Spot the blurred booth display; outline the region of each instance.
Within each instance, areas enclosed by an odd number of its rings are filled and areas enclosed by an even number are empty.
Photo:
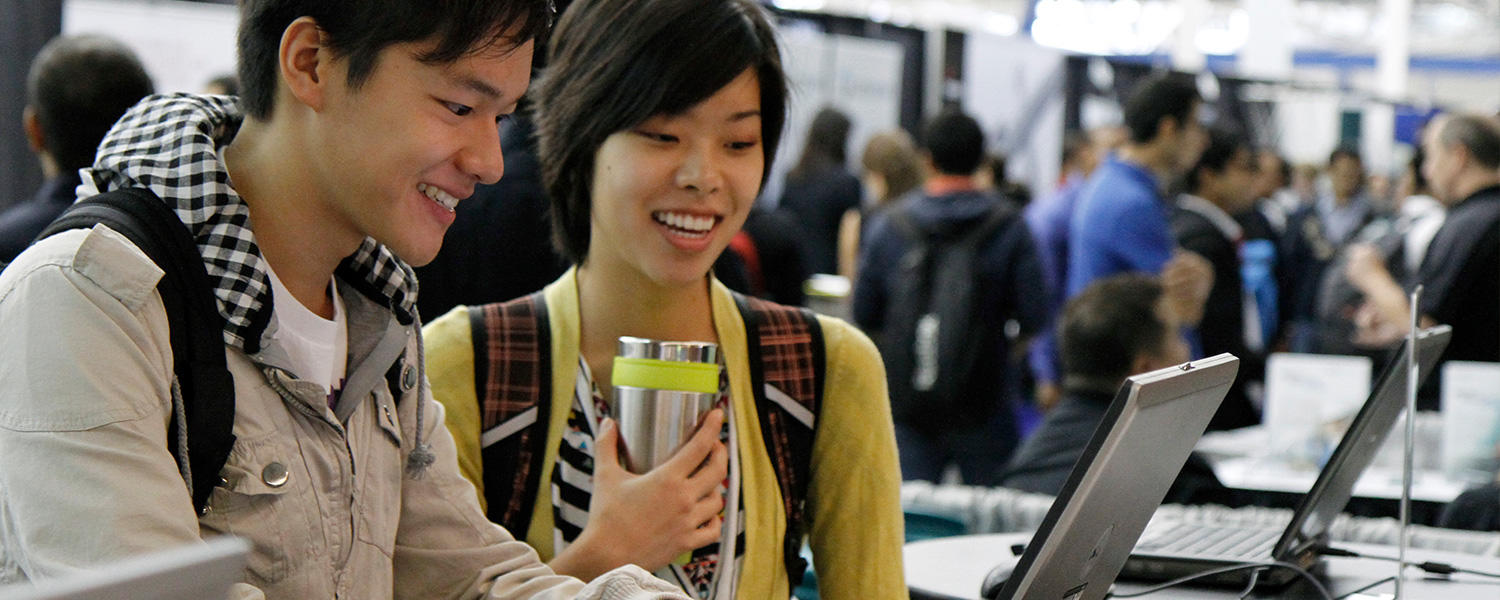
[[[1306,492],[1370,393],[1372,362],[1366,357],[1278,353],[1269,357],[1263,425],[1205,434],[1196,448],[1210,460],[1216,474],[1226,486],[1251,493],[1252,502],[1273,505]],[[1500,433],[1500,364],[1455,362],[1458,370],[1444,369],[1466,384],[1445,389],[1442,413],[1418,412],[1415,423],[1413,499],[1417,502],[1415,522],[1434,523],[1439,509],[1473,484],[1493,481]],[[1348,512],[1368,516],[1393,516],[1402,485],[1403,435],[1388,434],[1370,466],[1359,476]],[[1405,431],[1404,413],[1390,431]]]
[[[235,5],[175,0],[67,0],[63,6],[63,34],[100,33],[120,40],[137,53],[160,93],[199,92],[210,79],[235,70],[235,44],[239,13]]]
[[[907,58],[907,49],[899,42],[827,33],[813,27],[781,25],[781,32],[785,67],[792,92],[784,133],[767,187],[762,193],[762,199],[779,198],[786,170],[794,163],[805,142],[805,135],[815,113],[822,107],[831,106],[850,116],[852,120],[846,156],[857,156],[857,152],[875,132],[894,129],[901,125],[903,92],[904,86],[915,86],[916,82],[905,82],[903,65]]]
[[[1493,482],[1500,467],[1500,363],[1450,361],[1442,366],[1442,465],[1445,472],[1454,477],[1471,482]]]
[[[1025,184],[1034,194],[1050,194],[1058,180],[1067,99],[1063,92],[1067,80],[1066,55],[1063,51],[1039,45],[1025,38],[972,32],[964,42],[963,77],[964,81],[963,106],[979,121],[986,132],[990,150],[1005,155],[1009,179]]]
[[[1342,436],[1350,420],[1358,411],[1369,394],[1372,369],[1371,359],[1364,357],[1282,353],[1276,353],[1267,358],[1266,391],[1263,413],[1270,453],[1290,463],[1318,469]]]

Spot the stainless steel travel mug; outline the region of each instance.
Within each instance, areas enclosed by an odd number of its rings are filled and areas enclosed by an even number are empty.
[[[632,473],[644,473],[668,460],[696,431],[704,415],[713,408],[718,396],[719,383],[718,348],[714,343],[662,341],[627,336],[619,338],[611,376],[614,396],[609,414],[618,424],[624,465]]]

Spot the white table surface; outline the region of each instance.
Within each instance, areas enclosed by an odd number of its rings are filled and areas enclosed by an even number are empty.
[[[909,543],[904,546],[904,567],[908,587],[927,594],[963,599],[977,598],[981,583],[990,570],[1003,561],[1014,562],[1019,558],[1011,554],[1010,545],[1029,542],[1031,533],[1018,534],[987,534],[940,538]],[[1460,574],[1450,581],[1424,579],[1420,571],[1409,569],[1405,581],[1405,597],[1419,599],[1460,600],[1475,598],[1500,599],[1500,579]],[[1346,594],[1395,573],[1395,563],[1366,559],[1329,558],[1326,582],[1335,596]],[[1440,561],[1464,568],[1500,573],[1500,559],[1461,554],[1410,549],[1407,559]],[[1148,600],[1182,598],[1235,598],[1239,591],[1222,588],[1180,587],[1145,596]],[[1337,546],[1374,556],[1396,556],[1398,548],[1363,544],[1340,544]],[[1315,598],[1305,585],[1295,585],[1271,594],[1258,593],[1250,597],[1281,598]],[[1119,589],[1127,591],[1145,588],[1143,584],[1117,583]],[[1370,591],[1390,594],[1393,584],[1388,582]]]

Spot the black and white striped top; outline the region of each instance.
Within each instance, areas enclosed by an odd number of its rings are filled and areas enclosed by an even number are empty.
[[[592,486],[594,439],[602,420],[609,412],[586,361],[580,356],[572,405],[551,480],[551,495],[554,514],[554,551],[560,553],[579,536],[587,522]],[[677,584],[694,597],[709,600],[728,600],[734,598],[736,578],[743,558],[745,521],[742,504],[739,500],[740,478],[737,444],[732,425],[732,411],[728,410],[728,379],[721,368],[718,405],[728,415],[720,436],[730,452],[730,471],[720,490],[725,496],[724,523],[734,523],[734,537],[731,541],[722,533],[719,542],[694,550],[689,556],[657,571],[655,576]],[[726,566],[720,559],[727,545],[736,559]]]

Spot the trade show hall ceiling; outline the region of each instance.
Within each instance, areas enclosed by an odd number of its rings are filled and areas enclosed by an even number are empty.
[[[1375,44],[1390,37],[1383,13],[1391,3],[1410,2],[1408,20],[1412,55],[1449,56],[1492,56],[1500,53],[1500,0],[1225,0],[1037,0],[1031,13],[1032,0],[773,0],[778,7],[852,15],[900,25],[989,31],[1003,35],[1018,32],[1032,16],[1032,35],[1045,44],[1088,53],[1135,54],[1167,51],[1185,23],[1198,23],[1194,34],[1201,49],[1208,54],[1234,54],[1246,43],[1251,22],[1264,22],[1251,17],[1251,11],[1272,11],[1274,18],[1291,25],[1287,33],[1294,49],[1369,54],[1379,51]]]

